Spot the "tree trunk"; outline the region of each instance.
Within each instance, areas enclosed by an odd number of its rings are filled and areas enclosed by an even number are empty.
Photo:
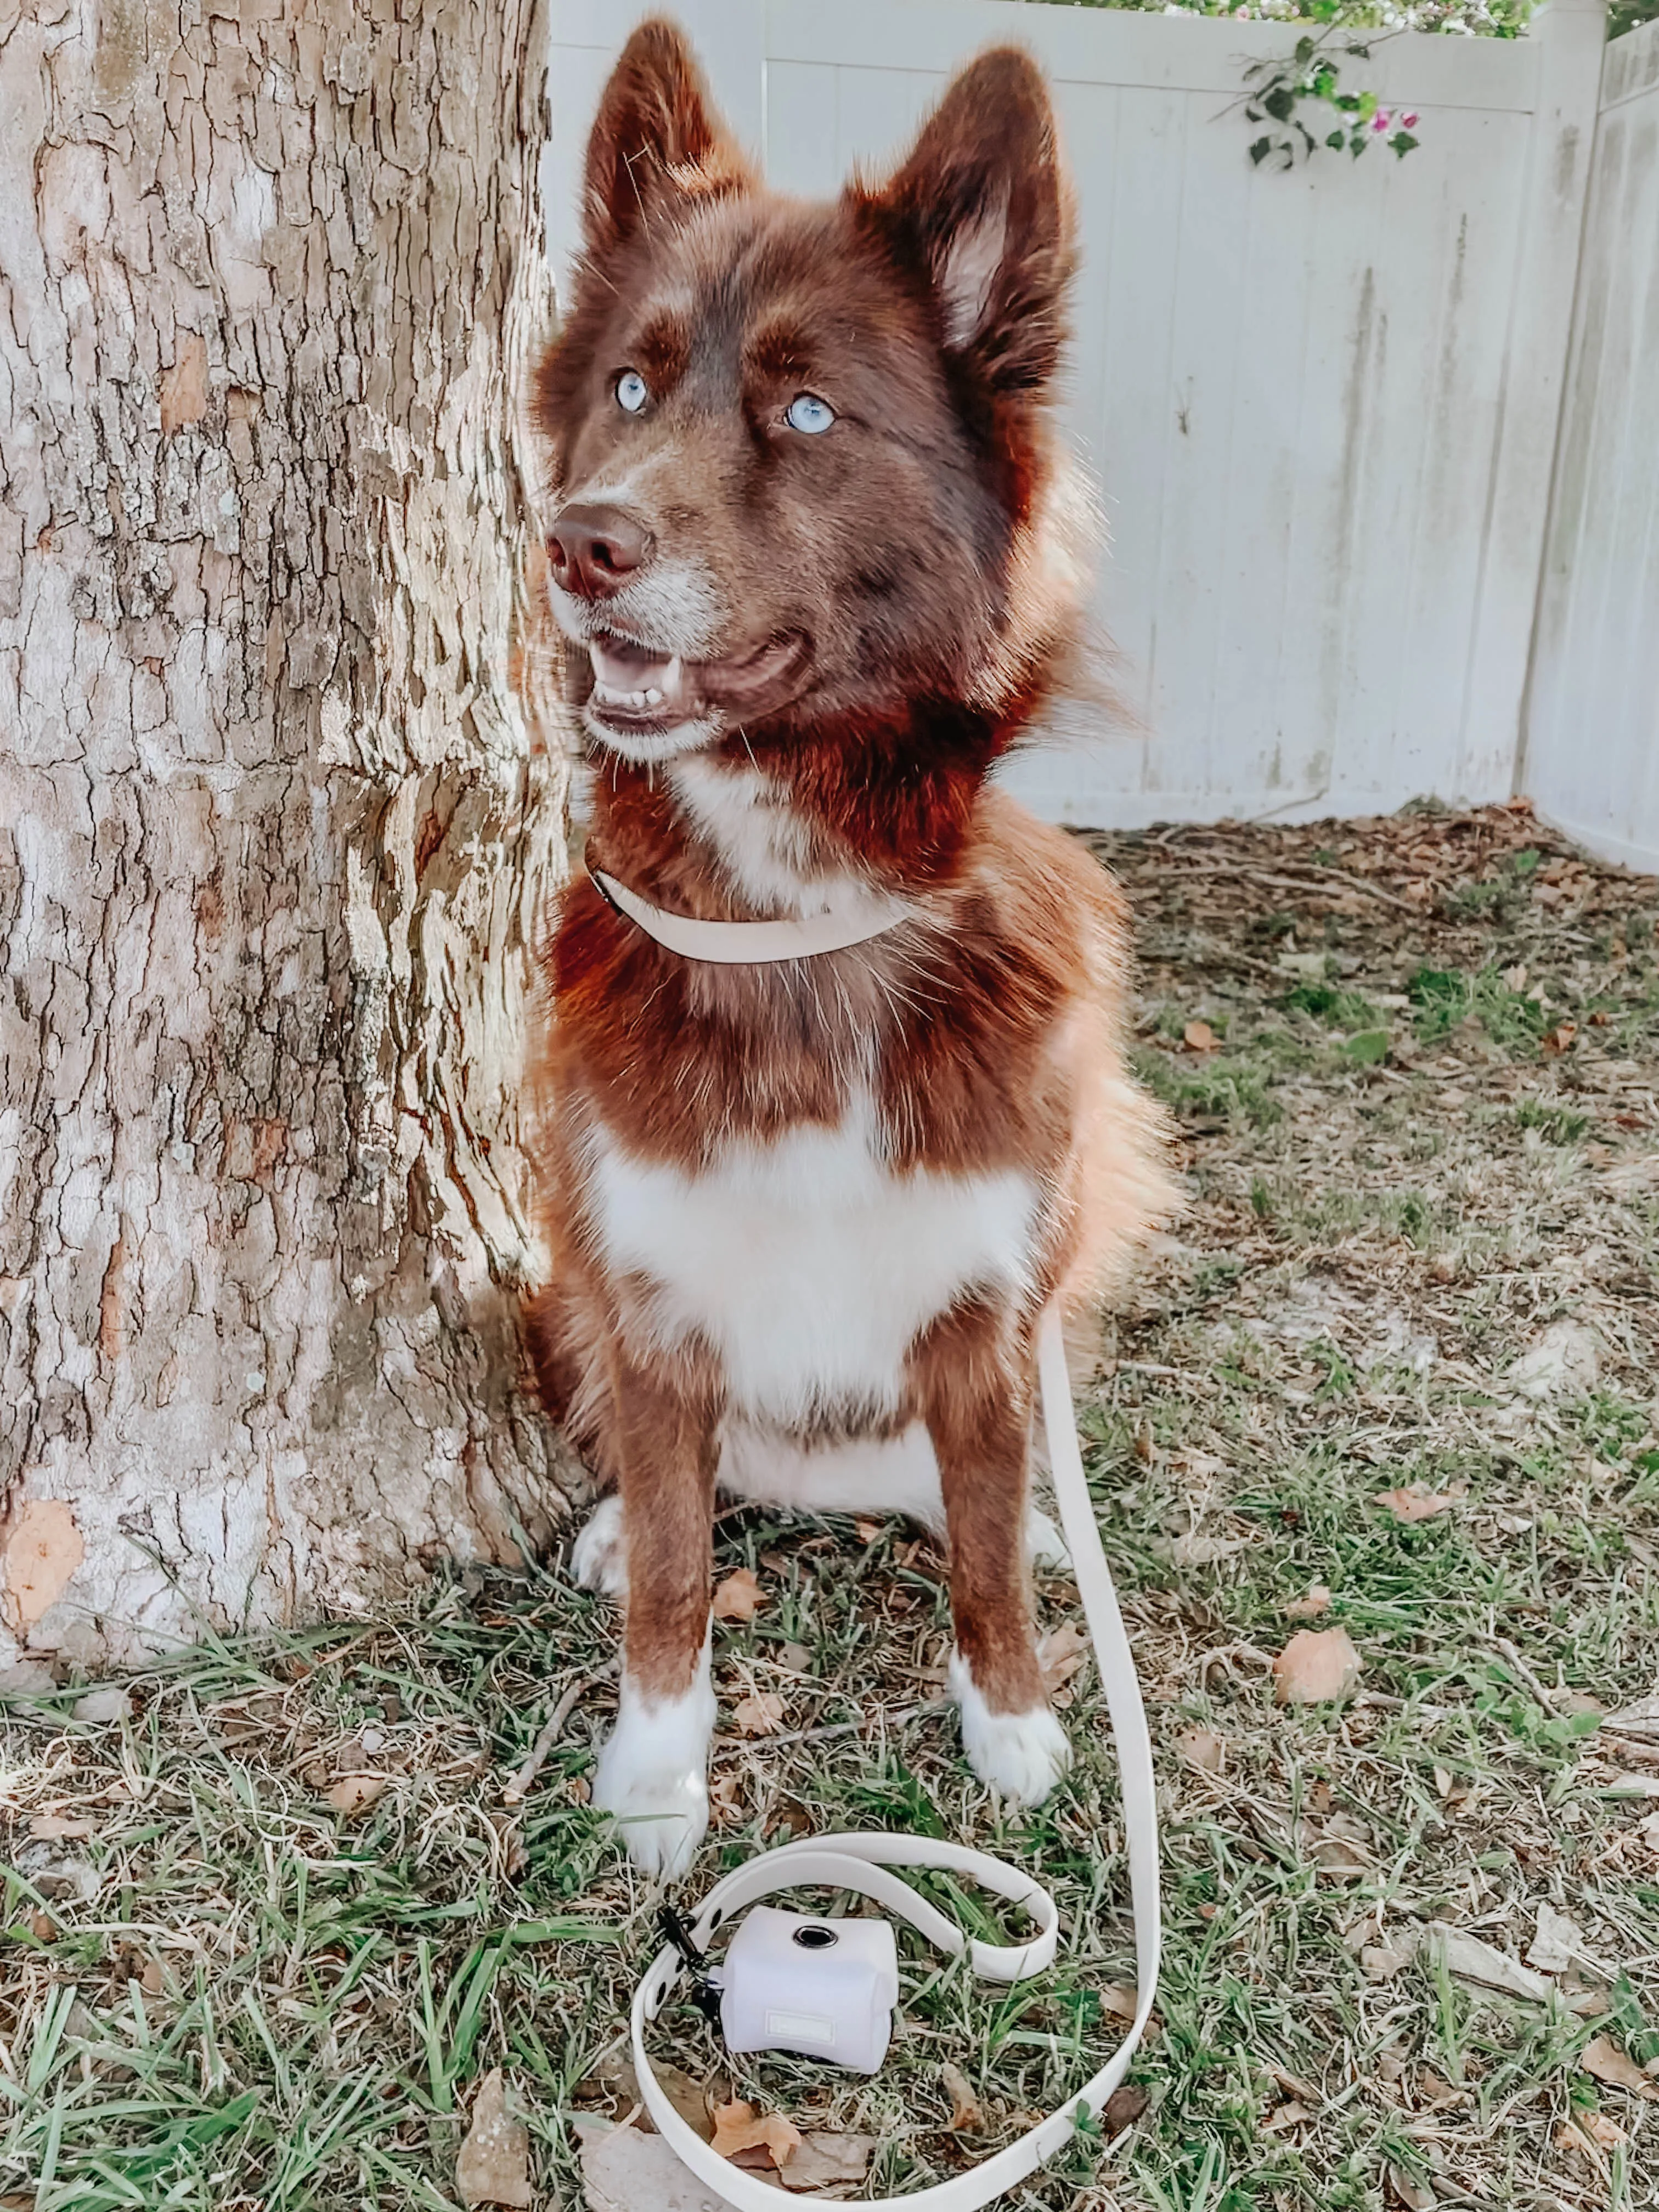
[[[521,1046],[542,915],[563,866],[563,782],[508,674],[526,539],[517,392],[551,309],[535,183],[544,115],[544,30],[532,0],[232,0],[210,12],[192,0],[0,0],[0,1680],[25,1681],[40,1656],[125,1658],[200,1628],[364,1608],[421,1581],[438,1557],[509,1559],[546,1536],[558,1502],[554,1445],[519,1389],[515,1303],[535,1252],[519,1125]]]

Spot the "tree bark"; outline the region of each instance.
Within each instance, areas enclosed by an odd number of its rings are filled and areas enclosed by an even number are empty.
[[[210,11],[197,0],[0,0],[0,1684],[45,1656],[128,1659],[179,1635],[377,1605],[423,1579],[438,1557],[511,1559],[546,1537],[559,1501],[554,1444],[518,1389],[517,1291],[536,1262],[520,1129],[520,1056],[543,914],[563,869],[563,782],[509,667],[524,588],[522,372],[551,316],[535,174],[544,118],[544,29],[532,0],[225,0]]]

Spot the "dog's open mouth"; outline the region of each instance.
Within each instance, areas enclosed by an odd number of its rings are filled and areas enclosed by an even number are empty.
[[[641,644],[611,632],[601,632],[587,641],[594,682],[586,706],[590,717],[623,735],[645,736],[702,720],[716,709],[733,716],[755,716],[782,704],[793,695],[811,657],[811,641],[800,632],[788,632],[739,653],[709,661],[659,656]]]

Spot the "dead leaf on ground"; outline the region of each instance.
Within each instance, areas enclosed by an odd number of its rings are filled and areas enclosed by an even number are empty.
[[[1289,1601],[1284,1608],[1286,1617],[1297,1620],[1316,1618],[1328,1611],[1332,1602],[1332,1594],[1328,1587],[1321,1583],[1311,1585],[1303,1597]]]
[[[1409,1524],[1423,1522],[1446,1513],[1467,1494],[1462,1489],[1445,1493],[1430,1493],[1414,1484],[1375,1494],[1374,1502],[1388,1510],[1401,1522]]]
[[[324,1793],[325,1802],[345,1817],[352,1817],[364,1811],[375,1802],[388,1786],[389,1778],[372,1773],[355,1772],[343,1776]]]
[[[1581,2052],[1578,2063],[1583,2070],[1605,2085],[1616,2087],[1647,2099],[1659,2098],[1659,2084],[1650,2078],[1644,2069],[1604,2034],[1594,2038]]]
[[[1183,1040],[1188,1048],[1198,1054],[1208,1054],[1219,1049],[1219,1041],[1211,1026],[1200,1018],[1187,1022],[1183,1032]]]
[[[1051,1697],[1074,1676],[1086,1662],[1090,1650],[1089,1638],[1073,1625],[1067,1622],[1044,1635],[1038,1642],[1037,1658],[1044,1686]]]
[[[805,2135],[781,2178],[787,2191],[839,2197],[864,2180],[879,2140],[874,2136],[825,2130]]]
[[[714,1591],[712,1609],[715,1620],[750,1622],[764,1602],[764,1594],[752,1570],[745,1566],[736,1570],[722,1580]]]
[[[1543,1899],[1538,1905],[1536,1933],[1526,1955],[1528,1964],[1543,1972],[1561,1973],[1584,1954],[1584,1938],[1575,1923]]]
[[[1280,1704],[1300,1705],[1336,1701],[1350,1694],[1357,1684],[1364,1664],[1346,1631],[1340,1627],[1322,1631],[1298,1631],[1273,1663],[1276,1698]]]
[[[1386,2171],[1390,2197],[1407,2212],[1431,2212],[1438,2203],[1437,2193],[1427,2184],[1415,2180],[1400,2166],[1390,2164]]]
[[[1613,2149],[1628,2140],[1625,2130],[1607,2115],[1597,2111],[1586,2111],[1577,2115],[1574,2120],[1561,2124],[1554,2138],[1557,2148],[1594,2157],[1596,2152]]]
[[[738,1733],[746,1737],[758,1737],[777,1733],[781,1727],[785,1710],[783,1697],[775,1692],[755,1692],[740,1701],[733,1711],[733,1723]]]
[[[860,1542],[866,1546],[874,1543],[884,1530],[885,1522],[869,1516],[857,1516],[854,1522],[855,1532]]]
[[[27,1832],[31,1838],[41,1839],[83,1839],[90,1838],[94,1832],[94,1823],[88,1819],[51,1814],[37,1814],[28,1821]]]
[[[1140,2118],[1150,2103],[1149,2093],[1139,2085],[1124,2083],[1109,2095],[1103,2111],[1103,2135],[1109,2142]]]
[[[468,2208],[484,2205],[527,2209],[533,2203],[529,2173],[530,2142],[527,2127],[508,2110],[501,2069],[496,2067],[485,2075],[475,2098],[469,2127],[457,2159],[456,2190]]]
[[[733,2160],[745,2152],[764,2151],[773,2166],[780,2170],[787,2166],[802,2142],[800,2131],[782,2114],[762,2114],[753,2104],[738,2100],[715,2107],[711,2146],[717,2155]]]
[[[1429,1924],[1428,1936],[1439,1947],[1448,1971],[1455,1976],[1535,2002],[1548,1999],[1552,1984],[1541,1975],[1490,1943],[1439,1921]]]
[[[952,2116],[948,2124],[954,2131],[980,2132],[985,2126],[985,2114],[980,2100],[960,2069],[948,2061],[942,2067],[941,2080],[952,2104]]]
[[[1214,1730],[1195,1726],[1184,1731],[1176,1740],[1176,1753],[1186,1764],[1200,1771],[1218,1775],[1224,1771],[1225,1758],[1225,1741]]]

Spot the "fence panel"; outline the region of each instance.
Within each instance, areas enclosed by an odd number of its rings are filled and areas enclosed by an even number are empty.
[[[1608,48],[1539,613],[1522,778],[1548,816],[1597,848],[1641,867],[1659,869],[1659,23],[1650,24]]]
[[[1422,110],[1421,147],[1401,162],[1378,147],[1357,161],[1323,153],[1290,175],[1252,170],[1236,98],[1249,60],[1286,52],[1298,26],[953,0],[677,0],[727,113],[781,187],[829,194],[855,161],[878,167],[899,152],[953,66],[990,41],[1019,40],[1049,70],[1078,189],[1084,264],[1066,406],[1073,438],[1101,487],[1111,550],[1101,565],[1096,605],[1137,729],[1109,734],[1076,721],[1011,768],[1009,779],[1054,817],[1113,823],[1390,808],[1418,792],[1484,800],[1511,789],[1600,67],[1601,0],[1554,0],[1532,40],[1503,42],[1406,35],[1380,43],[1364,74],[1391,105]],[[552,0],[556,131],[546,179],[556,252],[570,248],[582,138],[605,70],[633,18],[610,0]]]

